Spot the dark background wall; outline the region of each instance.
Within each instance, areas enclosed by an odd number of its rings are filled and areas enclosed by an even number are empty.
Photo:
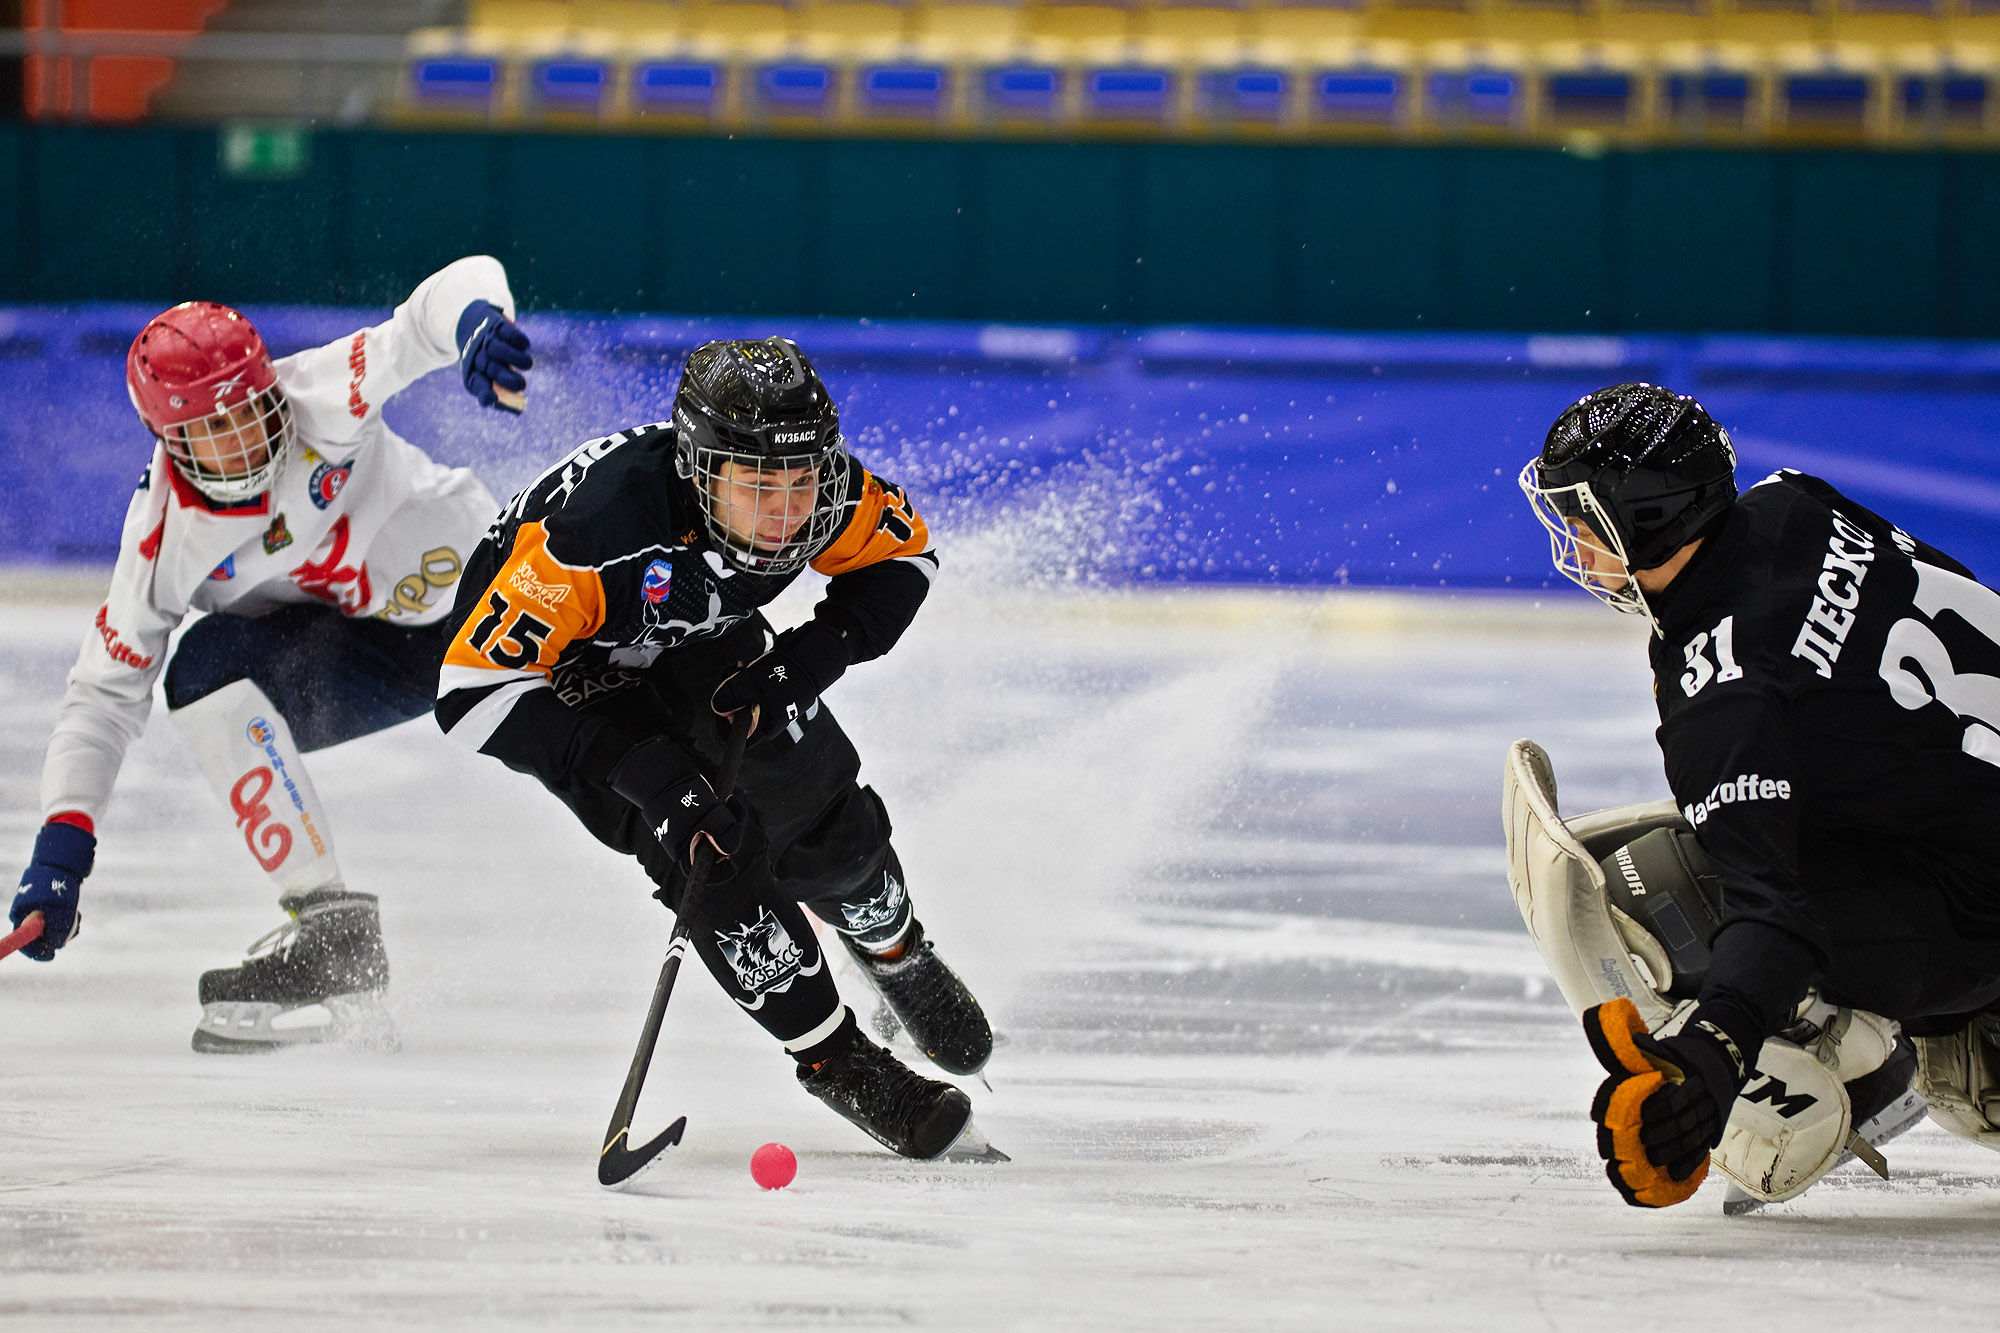
[[[172,301],[182,298],[378,305],[451,256],[484,249],[506,260],[523,301],[541,308],[1128,323],[1220,322],[1380,329],[1719,330],[2000,337],[2000,155],[1711,150],[1616,152],[1588,160],[1545,149],[739,140],[347,131],[316,134],[305,176],[267,183],[223,178],[212,129],[150,127],[126,130],[0,124],[0,302]]]

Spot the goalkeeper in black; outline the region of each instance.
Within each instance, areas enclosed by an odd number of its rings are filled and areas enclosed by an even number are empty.
[[[1982,1049],[1978,1019],[2000,996],[2000,599],[1963,565],[1811,476],[1781,471],[1738,495],[1730,438],[1694,400],[1647,384],[1622,384],[1591,394],[1560,415],[1520,482],[1551,535],[1557,568],[1606,603],[1649,619],[1661,748],[1673,797],[1720,882],[1720,913],[1696,1009],[1675,1037],[1634,1039],[1669,1079],[1639,1109],[1644,1159],[1623,1164],[1629,1178],[1689,1178],[1716,1144],[1766,1039],[1787,1027],[1810,987],[1825,1001],[1894,1019],[1919,1040],[1932,1115],[1960,1134],[1994,1127],[1967,1123],[1942,1066],[1969,1053],[1979,1071],[2000,1057]],[[1599,1095],[1600,1144],[1611,1135]],[[1978,1108],[1982,1087],[1956,1088]]]
[[[979,1004],[937,955],[913,913],[882,801],[858,782],[859,756],[819,696],[851,666],[887,653],[916,615],[937,566],[925,526],[902,491],[865,471],[848,453],[826,385],[792,341],[709,342],[688,356],[669,422],[632,428],[583,445],[509,502],[466,567],[435,715],[449,736],[539,779],[603,843],[634,856],[677,913],[696,839],[709,839],[721,853],[688,931],[694,948],[725,991],[795,1057],[801,1085],[897,1153],[926,1159],[944,1154],[969,1124],[970,1100],[957,1087],[919,1076],[863,1035],[838,993],[801,902],[829,924],[919,1047],[946,1072],[970,1075],[987,1062],[993,1038]],[[759,611],[809,566],[831,577],[807,623],[775,636]],[[755,720],[735,796],[723,801],[712,787],[732,718]]]

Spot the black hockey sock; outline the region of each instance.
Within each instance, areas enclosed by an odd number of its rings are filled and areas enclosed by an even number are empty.
[[[688,933],[705,965],[730,997],[773,1036],[790,1045],[827,1026],[844,1008],[818,939],[802,909],[796,903],[731,892],[726,888],[713,895]]]
[[[844,1007],[840,1024],[831,1035],[807,1047],[790,1053],[802,1068],[816,1070],[821,1064],[851,1047],[860,1037],[860,1030],[852,1010]]]

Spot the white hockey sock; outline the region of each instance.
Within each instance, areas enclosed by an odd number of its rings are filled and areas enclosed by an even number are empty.
[[[331,845],[328,820],[284,718],[255,683],[242,679],[169,713],[209,782],[230,811],[250,853],[277,888],[281,901],[343,883]]]

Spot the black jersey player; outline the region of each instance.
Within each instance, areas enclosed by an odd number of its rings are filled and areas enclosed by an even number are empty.
[[[1560,415],[1520,482],[1551,535],[1558,568],[1601,599],[1649,619],[1661,749],[1675,806],[1712,868],[1714,918],[1696,1004],[1665,1038],[1590,1010],[1593,1044],[1612,1072],[1593,1109],[1612,1177],[1631,1202],[1673,1202],[1693,1191],[1767,1040],[1789,1027],[1810,988],[1823,1001],[1896,1020],[1918,1037],[1933,1118],[1968,1136],[1990,1129],[1978,1112],[1985,1076],[1977,1016],[2000,996],[2000,598],[1961,564],[1813,477],[1783,470],[1739,494],[1729,436],[1694,400],[1648,384],[1623,384],[1592,393]]]
[[[914,618],[937,566],[925,525],[904,494],[850,458],[825,384],[795,343],[777,339],[707,343],[688,356],[668,423],[640,426],[586,443],[512,499],[468,564],[435,715],[450,736],[542,781],[601,842],[635,857],[676,912],[696,838],[708,837],[722,853],[688,934],[722,988],[796,1058],[800,1083],[895,1152],[926,1159],[946,1152],[970,1119],[970,1102],[959,1088],[917,1075],[863,1035],[838,993],[801,902],[830,924],[919,1047],[948,1073],[975,1073],[991,1054],[992,1034],[977,1002],[934,951],[913,913],[882,801],[858,781],[857,751],[818,697],[851,666],[888,652]],[[774,637],[760,610],[809,566],[831,577],[809,621]],[[710,783],[723,749],[727,718],[749,708],[755,721],[735,797],[720,801]]]

